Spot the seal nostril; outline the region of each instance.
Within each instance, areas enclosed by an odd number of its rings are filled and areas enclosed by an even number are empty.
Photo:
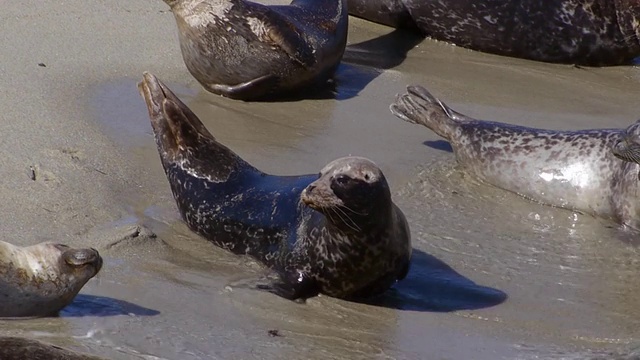
[[[309,185],[306,190],[307,193],[308,191],[308,193],[313,191],[316,187],[315,185]]]

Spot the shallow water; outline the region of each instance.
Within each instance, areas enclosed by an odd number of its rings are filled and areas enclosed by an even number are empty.
[[[156,73],[199,115],[216,138],[264,171],[277,174],[315,173],[330,160],[350,154],[366,156],[380,165],[392,186],[394,199],[406,214],[412,230],[415,255],[408,278],[374,304],[358,304],[320,296],[300,305],[267,294],[239,288],[229,289],[226,284],[259,275],[261,269],[250,260],[226,253],[192,234],[179,218],[158,159],[144,105],[134,86],[138,79],[116,77],[93,85],[81,96],[87,113],[117,145],[128,151],[128,159],[140,170],[126,182],[138,184],[116,195],[130,212],[119,222],[101,224],[101,231],[119,231],[136,224],[150,228],[158,239],[133,238],[101,252],[107,258],[101,274],[85,286],[80,297],[57,318],[0,323],[3,333],[28,335],[114,359],[274,359],[279,358],[336,359],[354,358],[405,359],[509,359],[582,358],[608,351],[627,353],[640,344],[640,299],[636,295],[640,288],[637,234],[601,220],[560,209],[546,207],[472,180],[457,168],[446,143],[425,128],[404,123],[390,114],[387,106],[408,83],[420,83],[457,111],[476,117],[538,127],[562,129],[625,127],[639,117],[638,69],[631,67],[596,69],[544,64],[477,53],[432,41],[419,42],[384,27],[353,19],[349,48],[337,75],[336,98],[266,103],[244,103],[206,94],[185,72]]]

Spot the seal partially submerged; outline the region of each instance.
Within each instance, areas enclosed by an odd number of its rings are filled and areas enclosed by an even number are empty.
[[[0,359],[5,360],[100,360],[100,358],[85,354],[79,353],[56,346],[35,340],[17,337],[0,337]]]
[[[528,0],[493,0],[489,1],[457,0],[349,0],[349,14],[376,22],[396,27],[418,28],[422,34],[435,39],[449,42],[467,48],[491,53],[540,61],[600,66],[627,64],[640,55],[640,3],[636,0],[552,0],[548,1]]]
[[[339,63],[346,47],[348,20],[346,0],[295,0],[288,6],[268,6],[244,0],[164,0],[171,8],[177,23],[180,45],[184,61],[188,70],[208,91],[235,99],[249,100],[282,95],[305,89],[311,85],[326,83],[333,74]]]
[[[455,112],[420,86],[409,86],[406,94],[400,95],[390,107],[391,112],[403,120],[427,127],[450,142],[458,162],[468,173],[485,182],[546,204],[578,211],[613,220],[637,228],[640,221],[640,193],[638,189],[638,165],[620,160],[615,156],[611,148],[622,139],[623,129],[601,129],[570,131],[558,131],[537,129],[489,121],[477,120]]]
[[[74,249],[62,244],[45,243],[24,247],[19,247],[0,240],[0,317],[38,317],[55,315],[63,308],[72,302],[74,298],[88,280],[95,276],[101,270],[102,260],[98,252],[93,249]]]
[[[253,167],[213,137],[194,113],[153,75],[146,73],[138,88],[146,102],[160,157],[180,213],[190,229],[216,244],[237,254],[247,254],[259,260],[278,274],[278,279],[264,288],[288,299],[306,298],[321,293],[340,298],[362,298],[380,294],[407,275],[411,252],[409,228],[402,212],[392,201],[388,185],[382,171],[369,160],[357,157],[348,157],[335,160],[324,167],[319,175],[281,176],[268,175]]]

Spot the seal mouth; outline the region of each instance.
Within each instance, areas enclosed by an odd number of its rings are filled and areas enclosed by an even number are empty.
[[[640,146],[630,142],[625,139],[622,139],[615,144],[612,149],[612,152],[614,156],[624,161],[640,164]]]

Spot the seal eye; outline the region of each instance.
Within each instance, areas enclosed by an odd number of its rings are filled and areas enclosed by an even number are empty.
[[[364,175],[364,179],[367,181],[371,180],[370,179],[370,175],[368,173]]]
[[[344,185],[348,184],[350,179],[348,176],[344,175],[340,175],[336,177],[335,180],[338,184]]]

